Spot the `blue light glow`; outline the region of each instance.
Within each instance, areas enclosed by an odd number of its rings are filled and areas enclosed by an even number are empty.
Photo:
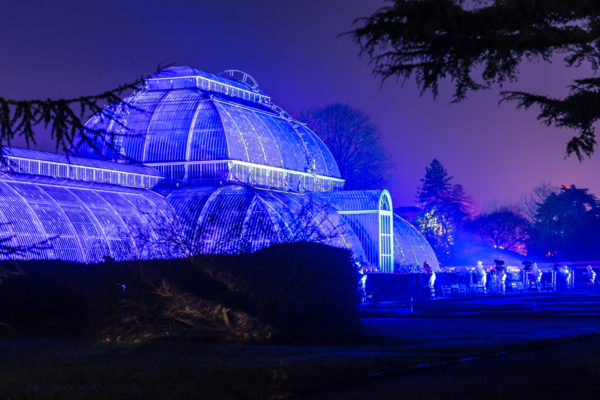
[[[124,100],[129,106],[110,108],[88,120],[88,127],[108,134],[89,143],[80,136],[75,140],[71,157],[23,149],[9,149],[5,156],[9,163],[0,174],[0,235],[12,238],[8,244],[26,246],[52,239],[50,248],[23,255],[7,255],[3,257],[64,259],[89,263],[102,261],[106,257],[116,260],[181,257],[193,254],[249,252],[277,243],[311,240],[349,249],[363,270],[389,273],[417,271],[426,263],[435,271],[440,271],[437,259],[430,246],[414,227],[393,213],[392,199],[386,190],[342,191],[343,180],[332,154],[317,135],[272,102],[246,74],[236,73],[244,79],[238,81],[186,67],[171,67],[146,79],[146,85]],[[105,117],[110,112],[114,120]]]

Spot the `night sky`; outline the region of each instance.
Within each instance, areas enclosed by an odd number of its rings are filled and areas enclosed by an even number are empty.
[[[435,156],[484,208],[512,203],[542,180],[558,184],[575,184],[600,194],[600,183],[597,178],[600,165],[600,154],[581,164],[574,158],[564,159],[565,144],[572,132],[547,127],[538,122],[534,111],[518,111],[510,104],[498,105],[498,90],[477,93],[459,105],[449,104],[451,88],[443,87],[441,96],[434,102],[430,94],[420,97],[414,84],[389,81],[382,87],[379,80],[371,75],[367,60],[358,57],[358,48],[349,37],[337,37],[340,33],[350,30],[353,19],[373,13],[385,1],[365,0],[157,1],[24,1],[4,1],[0,8],[0,96],[19,99],[76,96],[104,91],[152,72],[161,64],[189,65],[211,72],[234,68],[250,73],[274,102],[293,114],[309,107],[343,102],[366,111],[383,132],[386,146],[394,161],[390,187],[396,206],[413,204],[417,187],[427,165]],[[574,75],[555,65],[528,64],[522,68],[520,82],[504,87],[537,91],[543,94],[562,95]],[[39,149],[54,150],[48,138],[39,138]]]

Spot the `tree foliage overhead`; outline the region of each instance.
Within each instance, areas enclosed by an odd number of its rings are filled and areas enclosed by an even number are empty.
[[[595,76],[600,64],[600,1],[590,0],[392,0],[390,5],[383,7],[370,16],[355,21],[355,29],[350,33],[373,64],[375,75],[385,80],[392,77],[407,79],[414,77],[422,92],[431,91],[435,97],[439,94],[439,82],[448,78],[454,85],[454,101],[462,101],[470,92],[517,80],[520,64],[525,60],[542,60],[550,62],[554,55],[562,56],[566,67],[579,67],[584,64],[591,66]],[[566,97],[556,98],[521,91],[503,92],[503,101],[515,101],[518,108],[540,107],[539,119],[550,125],[576,129],[579,133],[567,143],[567,155],[575,154],[580,160],[592,154],[596,144],[594,123],[600,119],[600,78],[593,76],[575,81]]]
[[[384,186],[387,180],[386,176],[390,170],[389,157],[381,142],[381,132],[371,121],[369,116],[362,111],[345,104],[336,103],[327,106],[308,109],[300,114],[299,119],[307,124],[323,141],[327,145],[338,165],[342,177],[345,181],[345,190],[366,189],[379,189]]]

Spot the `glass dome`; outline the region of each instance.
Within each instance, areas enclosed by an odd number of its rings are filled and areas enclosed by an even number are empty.
[[[257,250],[275,243],[311,241],[349,249],[365,271],[388,273],[411,271],[427,262],[436,271],[439,267],[434,252],[423,236],[405,220],[393,214],[392,198],[387,190],[343,191],[343,180],[331,153],[314,133],[272,103],[270,97],[260,90],[255,80],[240,71],[225,71],[225,77],[187,67],[166,68],[145,80],[144,86],[120,103],[109,106],[87,122],[88,132],[104,134],[90,143],[82,133],[76,138],[72,151],[76,156],[67,156],[22,149],[5,149],[5,163],[0,166],[0,239],[6,245],[22,248],[51,240],[49,248],[26,254],[4,254],[9,258],[56,258],[90,263],[100,261],[106,256],[116,259],[172,258],[201,253],[237,253]]]
[[[126,160],[155,167],[168,179],[183,182],[217,183],[224,181],[292,191],[324,191],[341,189],[343,184],[337,164],[329,150],[317,135],[274,104],[266,94],[244,83],[188,67],[172,67],[161,71],[147,79],[144,87],[125,99],[125,105],[114,109],[109,107],[88,121],[86,127],[96,132],[106,132],[105,138],[96,140],[93,145],[79,137],[75,142],[73,153],[80,156],[110,160]],[[112,118],[106,118],[107,113],[118,118],[119,124]]]

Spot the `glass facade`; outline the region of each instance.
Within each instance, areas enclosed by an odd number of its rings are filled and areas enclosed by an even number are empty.
[[[96,263],[107,257],[117,260],[178,257],[201,253],[234,253],[254,251],[278,242],[313,241],[349,249],[356,261],[376,271],[390,273],[426,262],[437,270],[437,261],[429,245],[416,229],[393,213],[392,199],[386,190],[343,191],[343,180],[332,154],[317,135],[272,102],[270,97],[260,90],[252,79],[239,81],[187,67],[171,67],[147,78],[145,85],[126,99],[124,104],[110,106],[86,123],[89,129],[76,138],[70,156],[7,147],[0,173],[0,241],[23,251],[3,254],[4,258],[52,258]],[[98,136],[88,136],[90,132],[103,133]]]
[[[124,100],[130,106],[111,113],[120,123],[101,114],[91,119],[87,124],[92,131],[106,132],[106,136],[91,142],[78,138],[72,151],[79,156],[111,160],[126,159],[156,167],[167,180],[188,183],[211,183],[223,181],[294,191],[335,190],[344,187],[336,162],[326,146],[315,134],[272,103],[268,96],[239,82],[186,67],[173,67],[157,73],[148,79],[146,86]]]
[[[136,258],[158,258],[166,255],[159,252],[148,253],[139,234],[143,230],[145,235],[152,236],[155,227],[146,216],[160,214],[171,217],[171,208],[162,196],[151,191],[131,188],[20,174],[1,174],[0,179],[0,237],[4,240],[3,245],[28,251],[22,254],[0,254],[1,258],[25,258],[62,259],[90,263],[103,261],[105,257],[120,260]]]
[[[367,191],[336,191],[324,193],[314,193],[313,196],[328,204],[336,210],[355,233],[362,245],[368,264],[377,266],[379,272],[387,273],[400,272],[412,270],[417,266],[422,267],[425,262],[435,270],[439,270],[439,265],[436,257],[430,245],[420,233],[408,222],[393,213],[393,206],[390,194],[387,190],[369,190]]]

